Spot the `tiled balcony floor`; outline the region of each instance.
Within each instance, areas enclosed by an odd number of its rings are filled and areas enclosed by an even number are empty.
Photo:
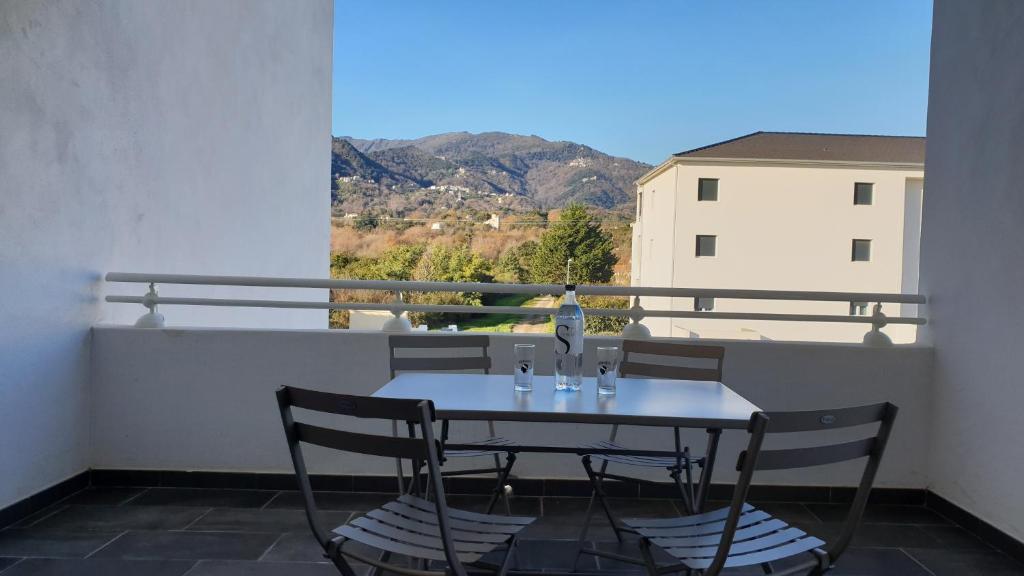
[[[90,488],[0,532],[0,576],[74,575],[225,576],[240,574],[304,576],[338,574],[331,565],[326,564],[307,527],[297,493],[273,491],[176,488]],[[842,557],[833,575],[951,576],[1024,574],[1024,567],[932,511],[920,506],[871,506],[852,548]],[[574,539],[588,500],[568,497],[516,497],[513,513],[541,516],[525,535],[520,555],[520,568],[565,572],[570,569],[575,551]],[[762,503],[764,509],[826,540],[836,537],[843,511],[841,504]],[[322,492],[318,499],[332,523],[341,524],[354,513],[371,508],[393,496],[389,494]],[[622,512],[632,515],[663,515],[676,513],[673,501],[656,499],[617,500]],[[588,556],[578,563],[581,572],[639,572],[635,566]],[[591,533],[591,544],[612,550],[618,546],[607,523],[598,522]],[[478,510],[487,499],[479,496],[451,496],[451,506]],[[730,572],[730,574],[761,574],[759,569]],[[619,550],[632,554],[630,545]]]

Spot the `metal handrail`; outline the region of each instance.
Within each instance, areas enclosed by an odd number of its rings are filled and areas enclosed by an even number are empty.
[[[564,294],[564,286],[553,284],[521,284],[328,279],[128,273],[110,272],[104,278],[110,282],[149,284],[151,290],[144,296],[107,295],[106,302],[142,304],[150,310],[135,325],[156,327],[163,326],[163,317],[156,311],[159,304],[180,305],[344,310],[389,310],[394,316],[383,328],[389,331],[404,331],[412,328],[400,314],[407,311],[466,314],[495,313],[523,315],[554,314],[558,309],[515,306],[485,306],[412,304],[403,302],[403,294],[409,292],[469,292],[519,294]],[[630,337],[649,337],[651,332],[639,322],[644,318],[658,317],[872,324],[872,329],[865,337],[865,343],[886,345],[892,342],[880,329],[888,324],[923,325],[928,321],[922,317],[887,316],[881,312],[882,304],[925,304],[927,299],[922,295],[891,293],[752,290],[579,285],[576,292],[583,295],[627,296],[633,298],[633,306],[627,309],[585,308],[585,313],[598,316],[627,317],[633,320],[623,329],[623,335]],[[639,303],[639,296],[680,297],[709,297],[725,299],[743,299],[799,301],[858,301],[875,303],[872,316],[742,312],[714,312],[643,309]],[[389,303],[357,303],[158,296],[156,284],[173,284],[284,288],[352,289],[390,291],[396,299]]]

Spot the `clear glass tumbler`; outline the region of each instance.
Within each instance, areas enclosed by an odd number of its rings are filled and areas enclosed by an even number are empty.
[[[514,390],[524,392],[532,391],[533,387],[534,362],[535,358],[535,345],[531,344],[515,344],[514,349],[515,364],[514,375]]]
[[[616,381],[619,364],[619,351],[618,347],[597,347],[597,393],[600,395],[614,395],[616,392]]]

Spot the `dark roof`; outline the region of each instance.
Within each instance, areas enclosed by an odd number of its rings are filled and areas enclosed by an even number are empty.
[[[676,154],[676,157],[753,159],[867,162],[910,164],[923,164],[925,159],[925,137],[776,132],[759,132]]]

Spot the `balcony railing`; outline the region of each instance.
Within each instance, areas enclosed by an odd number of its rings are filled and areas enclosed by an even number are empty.
[[[541,315],[557,313],[557,309],[519,306],[487,306],[416,304],[404,302],[404,295],[410,292],[473,292],[497,294],[564,295],[564,286],[553,284],[520,284],[331,279],[134,273],[111,272],[104,277],[109,282],[149,284],[149,291],[143,296],[107,295],[106,302],[140,304],[150,310],[135,323],[139,327],[163,327],[163,317],[158,311],[159,305],[177,305],[342,310],[382,310],[391,312],[393,316],[383,326],[384,331],[408,331],[413,328],[402,313],[410,311],[431,313]],[[576,292],[581,295],[624,296],[633,298],[632,306],[624,309],[602,308],[584,308],[587,315],[630,318],[621,335],[631,338],[650,338],[650,330],[640,323],[644,318],[681,318],[867,324],[871,326],[863,342],[870,345],[891,345],[891,339],[880,330],[888,324],[926,325],[925,317],[889,316],[882,312],[883,304],[925,304],[926,297],[914,294],[850,292],[829,292],[587,285],[579,285]],[[640,296],[823,302],[874,302],[873,314],[868,316],[786,313],[694,311],[647,309],[640,305]],[[309,301],[159,296],[157,284],[348,290],[374,290],[391,292],[394,299],[390,303]]]

